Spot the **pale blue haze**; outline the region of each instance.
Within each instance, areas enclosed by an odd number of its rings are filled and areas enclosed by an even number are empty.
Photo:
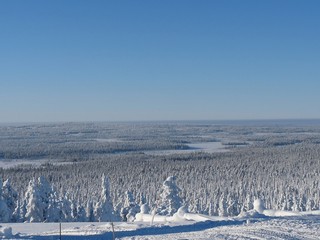
[[[0,122],[61,121],[193,120],[243,119],[320,118],[320,1],[271,0],[195,1],[177,0],[163,1],[83,1],[79,0],[37,1],[0,1]]]

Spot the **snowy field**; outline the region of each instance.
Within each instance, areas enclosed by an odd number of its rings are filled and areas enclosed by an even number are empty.
[[[268,211],[261,215],[253,210],[245,214],[233,218],[211,217],[203,215],[186,213],[184,217],[177,219],[170,217],[165,220],[161,217],[156,216],[152,225],[149,217],[143,222],[126,223],[120,222],[114,223],[115,239],[132,240],[159,240],[163,239],[170,240],[199,240],[230,239],[319,239],[320,229],[320,212],[298,213],[292,213],[280,211],[271,211],[268,217]],[[12,233],[7,229],[7,233],[1,237],[8,239],[59,239],[59,223],[13,223],[9,224],[2,224],[0,230],[10,227],[12,228]],[[85,222],[83,223],[62,223],[61,234],[63,239],[112,239],[113,235],[112,231],[112,227],[110,223]],[[282,216],[277,217],[273,216],[275,213]]]
[[[42,166],[47,164],[58,165],[72,164],[72,162],[67,162],[55,159],[8,159],[0,161],[0,168],[6,169],[13,168],[21,166],[25,166],[27,165],[37,167]]]
[[[180,154],[186,154],[198,152],[213,153],[225,152],[229,151],[229,150],[225,148],[221,142],[205,142],[201,143],[197,143],[185,144],[190,148],[186,149],[164,150],[156,151],[147,151],[144,153],[151,155],[161,155]]]

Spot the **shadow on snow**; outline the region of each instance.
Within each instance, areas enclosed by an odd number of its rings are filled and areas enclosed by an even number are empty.
[[[212,228],[221,226],[240,225],[245,223],[245,220],[232,220],[227,221],[212,221],[198,222],[194,224],[190,225],[172,226],[164,226],[150,227],[127,231],[115,231],[115,238],[130,237],[137,236],[154,235],[158,235],[175,233],[186,232],[191,232],[200,231]],[[93,239],[97,240],[101,239],[112,239],[112,232],[108,232],[98,235],[62,235],[62,240],[75,240],[80,238],[83,239],[93,240]],[[59,239],[59,234],[54,236],[33,236],[27,239],[34,239],[38,240],[43,239]]]

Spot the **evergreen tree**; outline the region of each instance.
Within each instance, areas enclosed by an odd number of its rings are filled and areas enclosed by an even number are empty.
[[[226,198],[224,194],[223,193],[220,197],[219,203],[218,214],[220,216],[227,216],[227,203]]]
[[[163,183],[161,191],[160,198],[157,202],[157,213],[161,215],[166,215],[171,216],[180,208],[182,204],[182,200],[179,196],[180,189],[176,184],[176,177],[174,176],[169,176]]]
[[[133,196],[132,192],[128,191],[126,191],[124,205],[120,212],[122,220],[131,222],[134,221],[135,217],[135,215],[139,212],[140,208],[136,203]]]
[[[40,222],[44,221],[43,212],[43,208],[44,208],[40,194],[38,185],[35,179],[32,179],[29,183],[26,194],[25,195],[26,209],[25,220],[29,222]]]
[[[6,200],[4,199],[3,194],[2,187],[0,187],[0,222],[9,222],[12,214],[10,211],[10,209],[7,204]],[[2,181],[0,178],[0,186],[2,186]]]
[[[78,203],[77,206],[77,221],[81,222],[85,222],[87,221],[86,212],[84,207]]]
[[[95,207],[95,215],[96,219],[100,222],[110,222],[119,220],[120,219],[115,216],[110,194],[110,190],[109,181],[107,177],[103,174],[101,187],[102,187],[100,198]]]
[[[94,210],[93,206],[92,201],[88,201],[87,203],[86,210],[86,218],[89,222],[93,222],[95,221]]]
[[[42,222],[49,221],[51,220],[46,218],[48,218],[48,212],[49,204],[53,195],[53,193],[52,189],[50,185],[45,178],[41,176],[36,180],[34,179],[29,182],[29,185],[27,191],[25,195],[26,207],[26,212],[25,219],[30,222]]]
[[[14,213],[17,206],[18,195],[17,193],[12,187],[9,179],[7,179],[3,184],[2,191],[2,195],[6,203],[9,210],[9,219],[10,221],[14,221],[15,217],[13,217],[13,213]]]
[[[54,193],[52,188],[48,181],[47,181],[45,177],[41,176],[38,179],[38,184],[40,196],[42,202],[43,210],[42,208],[43,215],[43,219],[45,222],[49,222],[52,220],[48,219],[48,213],[49,205],[52,200],[53,196],[54,198]]]
[[[51,222],[59,222],[61,219],[61,214],[60,203],[58,199],[57,193],[55,192],[54,191],[53,197],[49,199],[48,213],[47,220]]]
[[[72,222],[73,218],[72,217],[72,209],[71,205],[72,205],[69,194],[68,193],[64,195],[66,196],[60,200],[61,216],[61,220],[65,222]]]

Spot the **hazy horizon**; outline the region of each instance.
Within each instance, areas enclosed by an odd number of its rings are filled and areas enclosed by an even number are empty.
[[[46,124],[50,125],[61,124],[187,124],[194,125],[192,124],[208,125],[226,125],[235,126],[239,125],[248,126],[289,126],[287,127],[294,126],[320,126],[320,119],[228,119],[222,120],[139,120],[117,121],[47,121],[41,122],[37,121],[29,122],[0,122],[0,126],[12,126],[35,125]]]

